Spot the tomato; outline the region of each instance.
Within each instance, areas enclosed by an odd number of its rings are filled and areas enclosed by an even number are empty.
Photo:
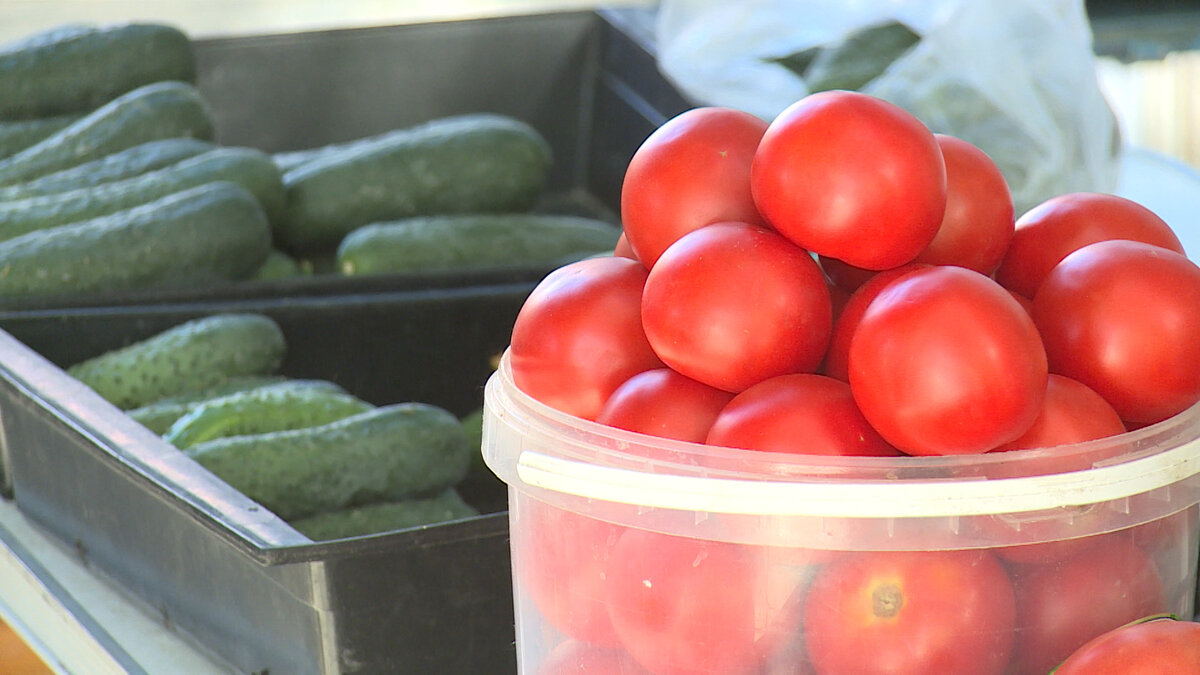
[[[650,675],[621,649],[600,647],[576,640],[566,640],[555,647],[537,669],[537,675],[571,675],[575,674],[596,675]]]
[[[1133,240],[1164,247],[1183,254],[1183,247],[1171,228],[1153,212],[1137,202],[1111,194],[1080,192],[1056,196],[1036,206],[1016,219],[1014,234],[1004,257],[994,276],[1004,286],[1031,299],[1045,277],[1055,265],[1070,253],[1088,244],[1111,239]]]
[[[760,638],[772,633],[775,616],[769,616],[764,601],[755,590],[762,568],[762,548],[682,537],[631,528],[623,533],[612,552],[607,572],[606,596],[612,622],[625,648],[641,665],[657,675],[689,675],[707,673],[730,675],[756,672],[760,664],[772,656],[774,643]]]
[[[938,265],[958,265],[990,276],[998,266],[1007,250],[1014,233],[1014,208],[1009,187],[999,168],[986,153],[967,141],[946,134],[934,134],[943,156],[946,174],[946,204],[942,222],[933,239],[916,257],[915,261]]]
[[[1131,621],[1167,610],[1163,584],[1151,559],[1126,539],[1121,545],[1095,547],[1080,555],[1043,565],[1019,567],[1013,572],[1017,603],[1017,640],[1014,651],[1017,675],[1043,675],[1092,638]]]
[[[707,437],[707,444],[774,452],[845,456],[893,456],[899,454],[868,424],[855,403],[848,384],[830,377],[814,374],[800,373],[779,376],[762,381],[737,394],[718,414]]]
[[[733,396],[730,392],[719,390],[686,377],[668,368],[659,368],[637,374],[621,385],[610,397],[595,420],[600,423],[619,428],[671,439],[702,443],[718,413]]]
[[[873,277],[860,285],[851,295],[833,323],[830,342],[821,370],[825,375],[848,382],[848,358],[851,339],[858,324],[870,303],[888,284],[908,272],[929,266],[921,263],[910,263],[899,268],[872,273]]]
[[[819,255],[818,260],[819,264],[830,280],[839,288],[852,293],[881,270],[869,270],[854,266],[829,256]]]
[[[1200,675],[1200,623],[1165,618],[1132,623],[1112,630],[1093,639],[1075,651],[1054,671],[1055,675],[1161,675],[1167,673],[1174,675]]]
[[[769,229],[738,222],[715,223],[686,234],[667,249],[649,273],[642,298],[642,323],[652,348],[665,364],[686,376],[713,387],[735,393],[759,381],[784,373],[813,371],[820,364],[827,346],[832,322],[831,298],[824,277],[812,256]]]
[[[932,132],[910,113],[882,99],[852,91],[826,91],[812,94],[789,106],[770,123],[755,154],[751,171],[751,188],[756,205],[768,224],[801,247],[866,269],[883,270],[909,262],[930,243],[942,222],[946,203],[946,175],[944,159]]]
[[[1087,384],[1109,402],[1126,423],[1145,424],[1160,421],[1183,411],[1200,399],[1200,332],[1200,268],[1179,253],[1145,243],[1123,240],[1110,240],[1087,245],[1069,254],[1047,276],[1033,299],[1033,317],[1042,336],[1051,370]]]
[[[1118,414],[1106,400],[1093,390],[1082,383],[1059,374],[1049,374],[1041,412],[1027,431],[1016,439],[997,447],[999,451],[1032,448],[1044,448],[1088,441],[1124,433],[1126,429]]]
[[[528,296],[514,322],[509,352],[514,382],[522,391],[545,404],[581,418],[593,419],[614,390],[635,373],[662,366],[647,340],[641,324],[640,301],[648,271],[637,262],[623,257],[604,257],[583,260],[563,266],[547,275]]]
[[[513,531],[514,566],[520,577],[520,586],[528,592],[542,618],[553,627],[567,635],[596,645],[614,646],[620,643],[609,618],[605,590],[606,567],[624,527],[529,499],[521,501]]]
[[[618,238],[616,245],[614,247],[613,255],[619,257],[624,257],[634,260],[638,260],[637,256],[634,252],[628,241],[627,235],[622,231]]]
[[[1030,427],[1041,410],[1048,374],[1046,356],[1036,329],[1028,314],[1008,292],[980,273],[960,267],[936,266],[909,272],[885,287],[870,303],[855,329],[848,355],[848,377],[854,396],[867,420],[894,446],[908,454],[927,455],[982,453],[1017,438]]]
[[[804,631],[808,654],[818,674],[869,673],[880,675],[927,675],[931,673],[968,673],[987,675],[1004,673],[1009,661],[1014,632],[1015,610],[1012,585],[1002,565],[986,551],[939,551],[935,552],[866,552],[841,557],[821,568],[809,589],[804,610]]]
[[[763,224],[750,192],[750,170],[755,151],[767,127],[766,122],[746,112],[720,107],[701,107],[684,112],[661,125],[636,150],[627,167],[621,194],[621,217],[631,248],[648,268],[653,266],[663,251],[683,234],[714,222],[735,221]]]

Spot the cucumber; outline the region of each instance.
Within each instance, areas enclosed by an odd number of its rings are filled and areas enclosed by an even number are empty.
[[[350,394],[335,385],[318,380],[290,380],[277,384],[231,394],[204,402],[175,422],[164,435],[164,439],[182,450],[212,439],[318,426],[373,409],[373,405]]]
[[[215,129],[210,110],[194,85],[182,82],[166,81],[143,86],[122,95],[28,148],[0,161],[0,185],[7,185],[28,180],[101,157],[149,141],[175,137],[187,137],[210,141],[214,139]]]
[[[177,192],[216,181],[228,181],[242,186],[255,197],[268,217],[277,216],[282,208],[283,195],[281,175],[267,154],[249,147],[221,147],[184,160],[176,164],[127,179],[69,191],[0,202],[0,242],[30,232],[96,217],[135,207]]]
[[[56,193],[93,186],[134,177],[150,171],[163,168],[218,147],[215,143],[191,138],[179,137],[146,142],[105,156],[27,181],[0,187],[0,201]]]
[[[273,374],[281,364],[286,348],[284,337],[279,327],[269,316],[250,313],[225,313],[194,319],[174,326],[149,337],[69,366],[65,371],[121,409],[130,410],[166,398],[213,387],[235,377]]]
[[[189,37],[176,27],[157,23],[126,23],[101,26],[63,26],[46,31],[0,48],[0,119],[21,119],[93,110],[124,93],[150,83],[167,80],[194,82],[196,73],[193,49]]]
[[[134,208],[87,220],[31,232],[0,243],[0,298],[58,296],[138,290],[245,279],[259,268],[271,249],[270,226],[257,200],[242,187],[223,180],[178,192]]]
[[[296,168],[303,164],[322,157],[373,144],[384,142],[391,136],[407,134],[411,131],[407,128],[391,129],[382,133],[356,138],[345,142],[329,144],[296,150],[276,152],[272,154],[272,159],[281,170],[286,172]]]
[[[11,121],[0,121],[0,159],[10,156],[42,140],[79,119],[81,115],[73,114],[65,114],[58,116]]]
[[[318,427],[217,439],[193,446],[184,452],[218,477],[287,521],[318,513],[383,501],[393,501],[438,493],[462,480],[468,470],[469,450],[464,431],[455,416],[442,408],[417,402],[386,405]]]
[[[455,489],[451,488],[433,497],[372,504],[314,515],[292,521],[290,526],[314,541],[324,541],[424,526],[480,515],[478,510],[466,503]]]
[[[313,275],[313,266],[310,261],[297,259],[277,249],[273,248],[268,254],[267,258],[251,278],[256,280],[269,281]]]
[[[233,377],[210,387],[163,398],[126,411],[128,415],[158,435],[165,434],[176,420],[194,409],[208,400],[233,393],[280,382],[286,379],[283,375],[253,375]]]
[[[372,142],[329,153],[284,173],[287,209],[275,232],[277,244],[290,251],[303,252],[334,248],[348,232],[368,223],[431,214],[524,211],[530,209],[544,188],[551,156],[548,143],[535,129],[517,120],[495,114],[475,114],[438,119],[397,133],[387,134]]]
[[[348,234],[337,248],[337,265],[343,275],[360,275],[447,270],[462,270],[519,265],[555,265],[569,259],[576,259],[602,252],[611,253],[620,234],[618,229],[606,222],[577,216],[546,214],[475,214],[421,217],[366,225]]]

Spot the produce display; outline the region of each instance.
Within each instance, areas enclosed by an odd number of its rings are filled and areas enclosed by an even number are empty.
[[[70,25],[46,31],[0,48],[0,86],[6,93],[0,114],[0,295],[5,298],[86,297],[234,282],[276,281],[319,273],[335,277],[521,267],[547,268],[613,249],[619,230],[601,216],[539,214],[553,157],[548,143],[536,129],[513,117],[487,112],[451,115],[338,144],[270,154],[255,148],[222,146],[217,141],[213,111],[197,85],[192,41],[177,28],[152,22],[100,26]],[[220,182],[238,183],[250,193],[260,213],[228,216],[173,199],[192,189]],[[402,245],[395,236],[386,236],[388,254],[359,259],[355,252],[337,261],[339,244],[358,229],[387,223],[389,229],[422,230],[424,244]],[[449,216],[505,217],[507,225],[488,226],[486,235],[448,225],[439,234],[429,231]],[[165,273],[160,264],[192,247],[177,273]],[[73,230],[121,229],[123,233],[64,234]],[[87,273],[73,272],[85,248]],[[88,223],[110,215],[104,227]],[[217,262],[229,256],[236,264]],[[358,240],[379,238],[365,233]]]
[[[149,337],[67,367],[68,373],[157,433],[208,470],[314,538],[333,539],[434,523],[478,514],[455,490],[468,476],[479,446],[471,446],[472,424],[437,406],[415,402],[377,406],[353,396],[332,381],[290,378],[277,374],[288,348],[282,331],[272,319],[262,314],[216,314],[182,323]]]
[[[817,485],[867,475],[884,483],[913,473],[987,490],[1032,470],[1052,493],[1056,475],[1087,475],[1100,447],[1119,447],[1124,434],[1171,424],[1200,400],[1200,268],[1188,259],[1168,225],[1143,206],[1109,194],[1071,193],[1016,214],[1003,176],[984,152],[960,139],[934,133],[901,108],[861,92],[834,90],[807,95],[768,124],[737,110],[699,107],[671,119],[644,141],[629,164],[622,195],[623,242],[613,255],[568,263],[549,274],[531,293],[517,317],[496,388],[499,455],[484,454],[507,482],[521,486],[511,517],[518,599],[518,639],[526,672],[719,673],[958,673],[1044,675],[1093,638],[1134,620],[1165,612],[1191,613],[1195,586],[1197,500],[1185,498],[1155,515],[1106,528],[1099,523],[1131,502],[1079,494],[1060,509],[1011,514],[1002,502],[966,511],[937,539],[938,518],[905,518],[899,501],[888,518],[792,518],[787,504],[729,506],[715,486],[705,500],[681,486],[754,474],[768,492],[794,475],[812,475]],[[632,499],[679,479],[680,513]]]

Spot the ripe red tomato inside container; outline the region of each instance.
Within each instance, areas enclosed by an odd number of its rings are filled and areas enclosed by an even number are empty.
[[[1015,219],[985,154],[934,134],[889,104],[847,91],[803,100],[765,128],[747,172],[747,141],[762,129],[732,111],[702,111],[671,123],[635,159],[625,185],[638,211],[625,225],[632,246],[610,262],[586,261],[560,269],[535,292],[485,393],[484,459],[508,483],[520,672],[719,673],[1045,673],[1092,638],[1142,616],[1164,611],[1191,618],[1195,609],[1200,498],[1200,405],[1200,272],[1178,249],[1108,239],[1077,246],[1031,290],[1002,276]],[[1152,360],[1105,361],[1117,339],[1137,345],[1136,322],[1115,321],[1132,288],[1158,289],[1136,314],[1159,343],[1122,352]],[[882,183],[868,153],[850,156],[836,144],[852,133],[872,138],[881,164],[904,169]],[[703,209],[680,209],[672,221],[642,217],[690,195],[704,194]],[[671,160],[712,154],[737,160],[688,173]],[[1083,304],[1073,293],[1091,277],[1102,277],[1107,290]],[[853,275],[864,291],[834,304],[830,290]],[[1069,240],[1079,220],[1061,217],[1062,234],[1040,224],[1037,234]],[[1129,363],[1168,363],[1150,379]],[[988,235],[962,236],[966,221],[986,224]],[[671,177],[660,202],[648,176]],[[1102,223],[1087,232],[1121,232]],[[961,249],[975,239],[988,251]]]

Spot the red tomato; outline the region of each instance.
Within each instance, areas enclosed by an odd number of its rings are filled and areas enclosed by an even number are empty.
[[[668,368],[659,368],[637,374],[621,385],[610,397],[595,420],[600,423],[619,428],[671,439],[703,443],[713,422],[721,409],[733,397],[731,393],[719,390],[686,377]]]
[[[934,134],[945,161],[947,188],[945,212],[941,225],[933,239],[916,257],[915,261],[938,265],[958,265],[990,276],[1000,263],[1014,234],[1014,208],[1008,184],[998,167],[986,153],[967,141],[944,134]]]
[[[872,278],[866,281],[853,292],[833,323],[830,342],[821,370],[825,375],[844,381],[848,381],[848,358],[851,339],[858,324],[870,303],[888,284],[908,272],[929,266],[921,263],[911,263],[900,267],[871,274]]]
[[[827,347],[832,320],[831,300],[823,274],[810,255],[770,230],[744,223],[729,222],[710,225],[684,235],[661,256],[647,278],[642,299],[642,322],[647,338],[662,361],[682,374],[713,387],[733,392],[742,390],[759,381],[784,373],[813,371],[819,364]]]
[[[1083,382],[1105,398],[1127,423],[1144,424],[1158,422],[1185,410],[1200,398],[1200,268],[1181,254],[1157,246],[1126,240],[1110,240],[1087,245],[1066,256],[1046,277],[1034,298],[1034,319],[1042,335],[1051,370]]]
[[[615,256],[628,258],[634,260],[638,260],[629,243],[626,234],[622,231],[614,248],[613,255]]]
[[[612,646],[620,644],[608,615],[608,606],[605,598],[606,568],[612,551],[624,529],[620,526],[528,499],[522,501],[513,531],[514,565],[520,576],[521,585],[529,594],[544,620],[564,634],[597,645]]]
[[[583,260],[563,266],[547,275],[528,296],[515,320],[509,352],[514,381],[522,391],[545,404],[581,418],[594,419],[611,393],[632,375],[662,365],[647,341],[641,324],[640,300],[648,271],[635,261],[620,257],[604,257]]]
[[[1087,244],[1114,239],[1141,241],[1183,253],[1182,245],[1169,226],[1153,212],[1132,200],[1110,194],[1081,192],[1061,195],[1045,201],[1019,217],[1015,225],[1015,231],[1006,253],[994,276],[1004,286],[1031,299],[1045,277],[1055,265],[1070,253]]]
[[[678,675],[754,673],[771,652],[760,638],[768,634],[774,617],[764,616],[766,602],[755,591],[762,566],[762,548],[674,536],[630,528],[624,532],[611,554],[606,586],[610,617],[625,648],[641,665],[657,675]]]
[[[627,653],[620,649],[600,647],[576,640],[567,640],[556,646],[538,667],[537,675],[650,675],[635,662]]]
[[[1017,675],[1044,675],[1079,647],[1100,634],[1134,620],[1167,610],[1163,584],[1151,559],[1127,539],[1122,544],[1096,547],[1081,555],[1039,566],[1023,566],[1015,571],[1014,581],[1017,601],[1017,640],[1014,650]]]
[[[848,356],[848,375],[853,394],[867,420],[895,447],[910,454],[931,455],[982,453],[1021,436],[1032,424],[1041,410],[1048,375],[1046,358],[1038,333],[1028,314],[1010,294],[985,275],[961,267],[936,266],[907,273],[884,288],[870,304],[855,329]]]
[[[1200,675],[1200,623],[1164,618],[1129,624],[1115,629],[1093,639],[1075,651],[1053,672],[1057,675]]]
[[[769,124],[755,155],[751,172],[752,193],[759,210],[771,226],[803,248],[870,270],[888,269],[911,261],[934,237],[942,221],[946,203],[946,173],[942,154],[932,133],[917,118],[896,105],[862,93],[847,91],[826,91],[809,95],[787,108]]]
[[[1083,442],[1124,433],[1126,429],[1118,414],[1106,400],[1093,390],[1082,383],[1062,375],[1050,374],[1047,381],[1047,389],[1041,412],[1028,430],[1016,439],[997,447],[998,451],[1035,448],[1044,448]]]
[[[801,373],[777,376],[755,384],[735,396],[716,417],[706,441],[710,445],[741,448],[772,452],[845,456],[893,456],[899,454],[868,424],[855,403],[848,384],[830,377],[814,374]]]
[[[621,192],[621,218],[632,249],[648,268],[653,267],[662,252],[683,234],[714,222],[735,221],[763,224],[750,192],[750,170],[755,151],[767,127],[766,122],[746,112],[718,107],[703,107],[687,111],[669,120],[652,133],[637,150],[628,165]]]
[[[834,560],[817,573],[805,601],[804,634],[809,656],[818,674],[869,673],[880,675],[928,675],[932,673],[967,673],[987,675],[1004,673],[1009,661],[1014,632],[1014,596],[1011,582],[1000,563],[985,551],[941,551],[937,552],[873,552],[848,555]]]

